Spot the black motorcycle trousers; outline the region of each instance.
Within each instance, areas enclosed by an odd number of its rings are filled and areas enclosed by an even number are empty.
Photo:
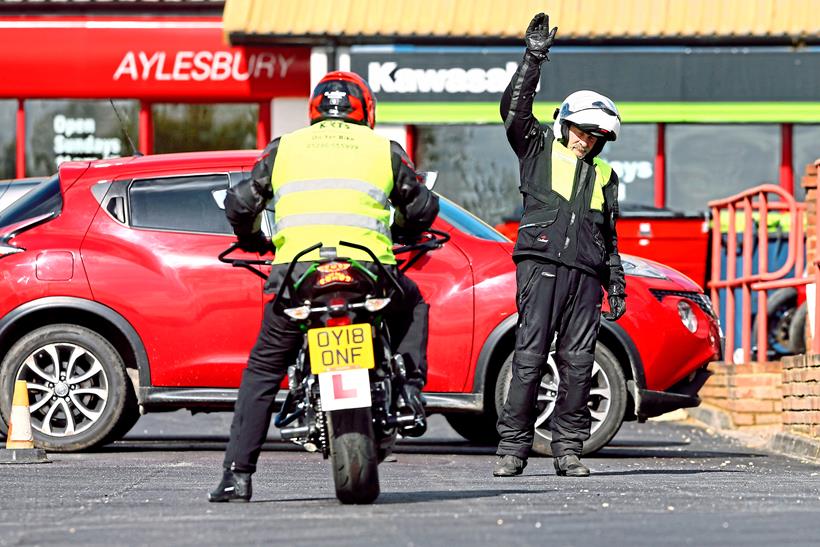
[[[274,313],[272,300],[266,305],[261,329],[242,376],[223,464],[225,468],[243,472],[255,472],[259,455],[268,431],[276,397],[289,365],[294,364],[305,337],[295,322],[284,316]],[[403,301],[391,303],[386,315],[388,328],[391,333],[393,350],[403,355],[407,372],[408,382],[423,387],[426,380],[427,360],[428,305],[424,301],[415,282],[403,275],[396,275],[405,295]]]
[[[550,418],[551,446],[554,457],[572,454],[580,456],[584,441],[589,438],[591,418],[588,406],[595,347],[600,320],[603,291],[597,278],[581,270],[554,263],[523,260],[516,265],[517,303],[519,317],[512,366],[512,376],[508,396],[498,420],[498,431],[500,438],[497,454],[527,458],[534,440],[534,430],[537,414],[543,410],[537,400],[541,380],[548,367],[547,361],[553,339],[556,339],[554,358],[560,378],[554,410]]]

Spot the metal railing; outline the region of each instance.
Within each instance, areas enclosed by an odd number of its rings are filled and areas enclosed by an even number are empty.
[[[741,289],[741,336],[742,362],[750,362],[752,350],[752,292],[757,291],[757,361],[767,361],[768,333],[767,290],[791,287],[820,282],[820,273],[816,267],[814,275],[808,278],[804,273],[804,219],[807,205],[795,201],[792,195],[779,186],[768,184],[750,189],[731,197],[708,202],[712,212],[711,279],[708,284],[714,308],[719,315],[720,303],[720,290],[724,288],[725,308],[725,361],[734,363],[736,316],[736,290]],[[788,233],[788,253],[785,263],[774,271],[769,271],[768,249],[769,239],[769,213],[775,210],[787,215],[790,226]],[[725,279],[721,277],[721,257],[724,250],[723,232],[720,220],[724,211],[728,216],[726,247]],[[818,307],[814,306],[814,332],[812,338],[812,349],[814,353],[820,352],[820,341],[816,335]],[[743,220],[741,249],[738,255],[737,223],[739,212]],[[754,265],[754,244],[758,245],[756,273]],[[736,257],[742,256],[741,272],[737,271]],[[820,234],[820,222],[815,227],[815,232]],[[757,230],[757,242],[753,239]]]

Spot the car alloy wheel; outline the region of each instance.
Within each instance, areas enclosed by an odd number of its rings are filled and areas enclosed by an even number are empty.
[[[32,428],[46,435],[57,437],[71,436],[82,432],[93,426],[100,418],[108,401],[108,378],[98,358],[88,350],[76,344],[68,343],[52,343],[38,348],[27,357],[18,371],[15,380],[26,380],[29,392]]]
[[[28,388],[31,423],[36,445],[51,451],[73,451],[85,449],[114,440],[118,425],[127,417],[130,387],[121,356],[107,340],[91,329],[73,324],[56,324],[38,328],[20,338],[5,355],[0,366],[0,411],[6,420],[10,415],[12,394],[16,380],[24,380]]]
[[[554,410],[557,395],[559,379],[558,370],[551,353],[548,359],[549,370],[542,378],[536,403],[539,413],[535,421],[536,434],[545,438],[548,442],[551,441],[551,433],[549,429],[549,419]],[[589,407],[592,419],[590,434],[594,435],[605,421],[610,410],[612,393],[609,379],[599,364],[595,361],[593,365]]]

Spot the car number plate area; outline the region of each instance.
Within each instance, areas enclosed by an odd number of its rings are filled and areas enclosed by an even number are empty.
[[[356,369],[367,369],[374,368],[374,361],[371,325],[367,323],[311,329],[307,331],[311,372],[315,374]]]

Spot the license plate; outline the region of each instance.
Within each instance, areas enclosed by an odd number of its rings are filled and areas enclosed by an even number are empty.
[[[312,374],[319,374],[327,372],[357,369],[367,369],[374,368],[374,361],[371,324],[354,324],[349,325],[319,328],[308,330],[308,345]]]

